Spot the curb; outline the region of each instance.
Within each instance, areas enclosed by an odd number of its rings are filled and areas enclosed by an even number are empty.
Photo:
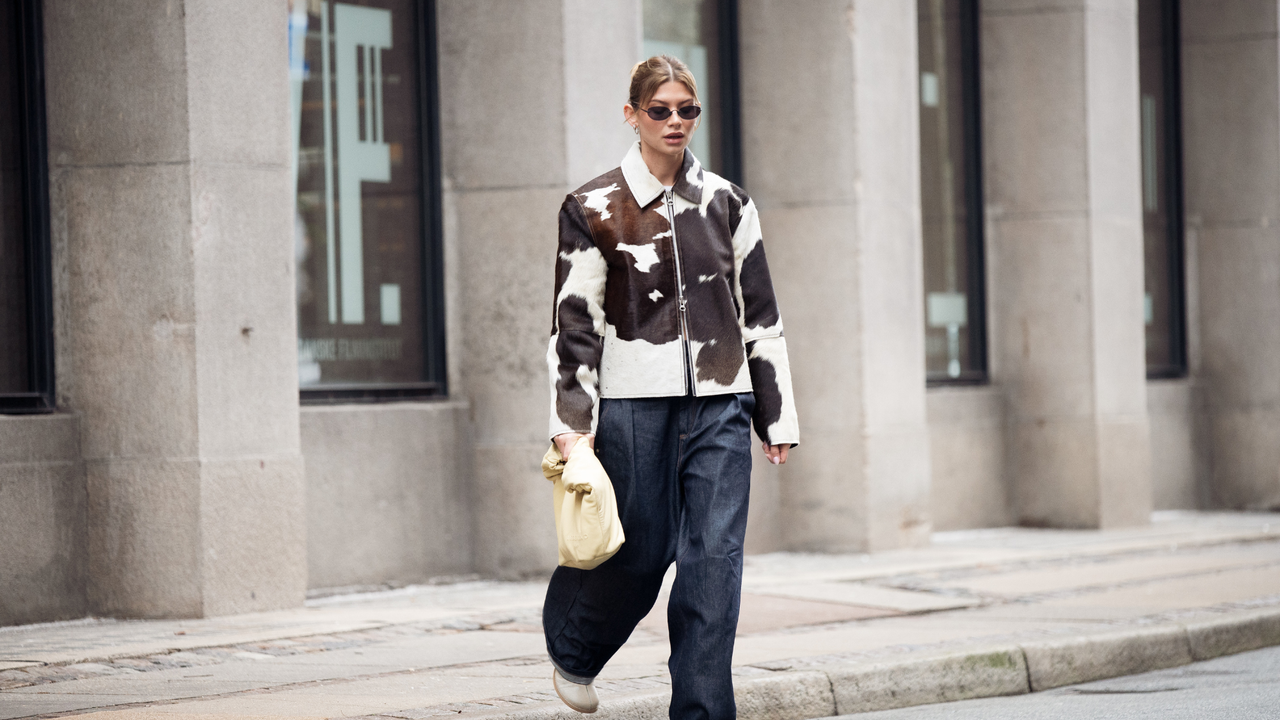
[[[1052,639],[1039,639],[1004,645],[991,645],[900,660],[829,666],[801,671],[786,671],[735,680],[735,695],[740,720],[802,720],[969,699],[1024,694],[1069,685],[1169,668],[1280,644],[1280,607],[1239,613],[1219,618]],[[669,691],[629,695],[605,702],[592,719],[664,720],[668,715]],[[460,715],[494,720],[581,720],[584,716],[560,704]],[[413,711],[372,716],[383,718],[413,718]]]
[[[958,651],[930,656],[870,664],[828,668],[826,672],[830,678],[834,696],[834,715],[840,715],[984,697],[1024,694],[1028,691],[1028,674],[1023,652],[1015,645],[1009,645]]]

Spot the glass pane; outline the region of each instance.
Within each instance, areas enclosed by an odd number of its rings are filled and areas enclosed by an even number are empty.
[[[20,28],[16,2],[0,3],[0,394],[30,391],[27,298],[27,276],[23,222],[21,142],[22,104],[19,74],[22,67],[19,55],[18,33]]]
[[[1168,140],[1167,135],[1169,100],[1166,94],[1167,73],[1167,3],[1163,0],[1139,0],[1141,166],[1145,269],[1145,307],[1146,357],[1148,368],[1157,372],[1175,370],[1181,361],[1173,332],[1179,319],[1174,317],[1172,253],[1177,246],[1174,234],[1177,230],[1173,217],[1175,209],[1169,201],[1170,179]]]
[[[971,237],[968,199],[966,153],[966,88],[961,3],[947,0],[918,0],[918,38],[920,77],[920,130],[924,276],[926,299],[926,367],[928,380],[939,380],[969,378],[983,369],[974,365],[970,316],[970,242],[981,242],[979,237]]]
[[[302,389],[357,384],[378,385],[421,382],[425,379],[422,195],[417,21],[414,0],[361,0],[337,3],[324,0],[292,0],[289,33],[297,187],[295,241],[298,268],[299,370]]]
[[[698,95],[703,108],[699,127],[690,144],[690,149],[704,166],[719,174],[725,173],[723,125],[720,68],[717,0],[643,0],[643,52],[646,58],[660,54],[671,55],[683,61],[693,74],[698,84]]]

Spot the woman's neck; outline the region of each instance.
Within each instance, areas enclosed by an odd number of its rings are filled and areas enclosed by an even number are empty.
[[[641,154],[651,174],[666,188],[674,185],[677,175],[683,163],[683,152],[679,155],[669,155],[657,152],[649,148],[641,142]]]

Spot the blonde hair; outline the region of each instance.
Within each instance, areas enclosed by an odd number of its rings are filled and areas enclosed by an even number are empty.
[[[641,104],[650,100],[663,83],[674,81],[683,84],[698,102],[697,84],[694,76],[682,61],[665,53],[637,63],[632,69],[630,82],[629,103],[633,108],[640,109]]]

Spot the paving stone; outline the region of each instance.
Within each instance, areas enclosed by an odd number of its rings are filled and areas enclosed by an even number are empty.
[[[833,602],[826,602],[749,592],[742,592],[737,632],[739,636],[805,626],[896,615],[897,611],[876,607],[863,606]],[[668,597],[660,596],[653,608],[641,622],[640,629],[649,631],[663,638],[668,635],[667,610]]]
[[[815,600],[900,612],[920,612],[945,610],[979,605],[982,600],[956,595],[944,595],[939,593],[913,591],[854,582],[825,582],[821,583],[795,583],[770,587],[756,586],[753,592],[781,597]]]
[[[1123,559],[1087,558],[1072,561],[1042,562],[1022,571],[990,571],[961,578],[932,583],[932,587],[962,589],[976,594],[993,595],[1015,598],[1106,586],[1121,586],[1208,572],[1219,572],[1237,567],[1250,567],[1280,562],[1280,543],[1267,543],[1251,546],[1213,547],[1197,552],[1186,553],[1164,550],[1160,555],[1135,557]]]

